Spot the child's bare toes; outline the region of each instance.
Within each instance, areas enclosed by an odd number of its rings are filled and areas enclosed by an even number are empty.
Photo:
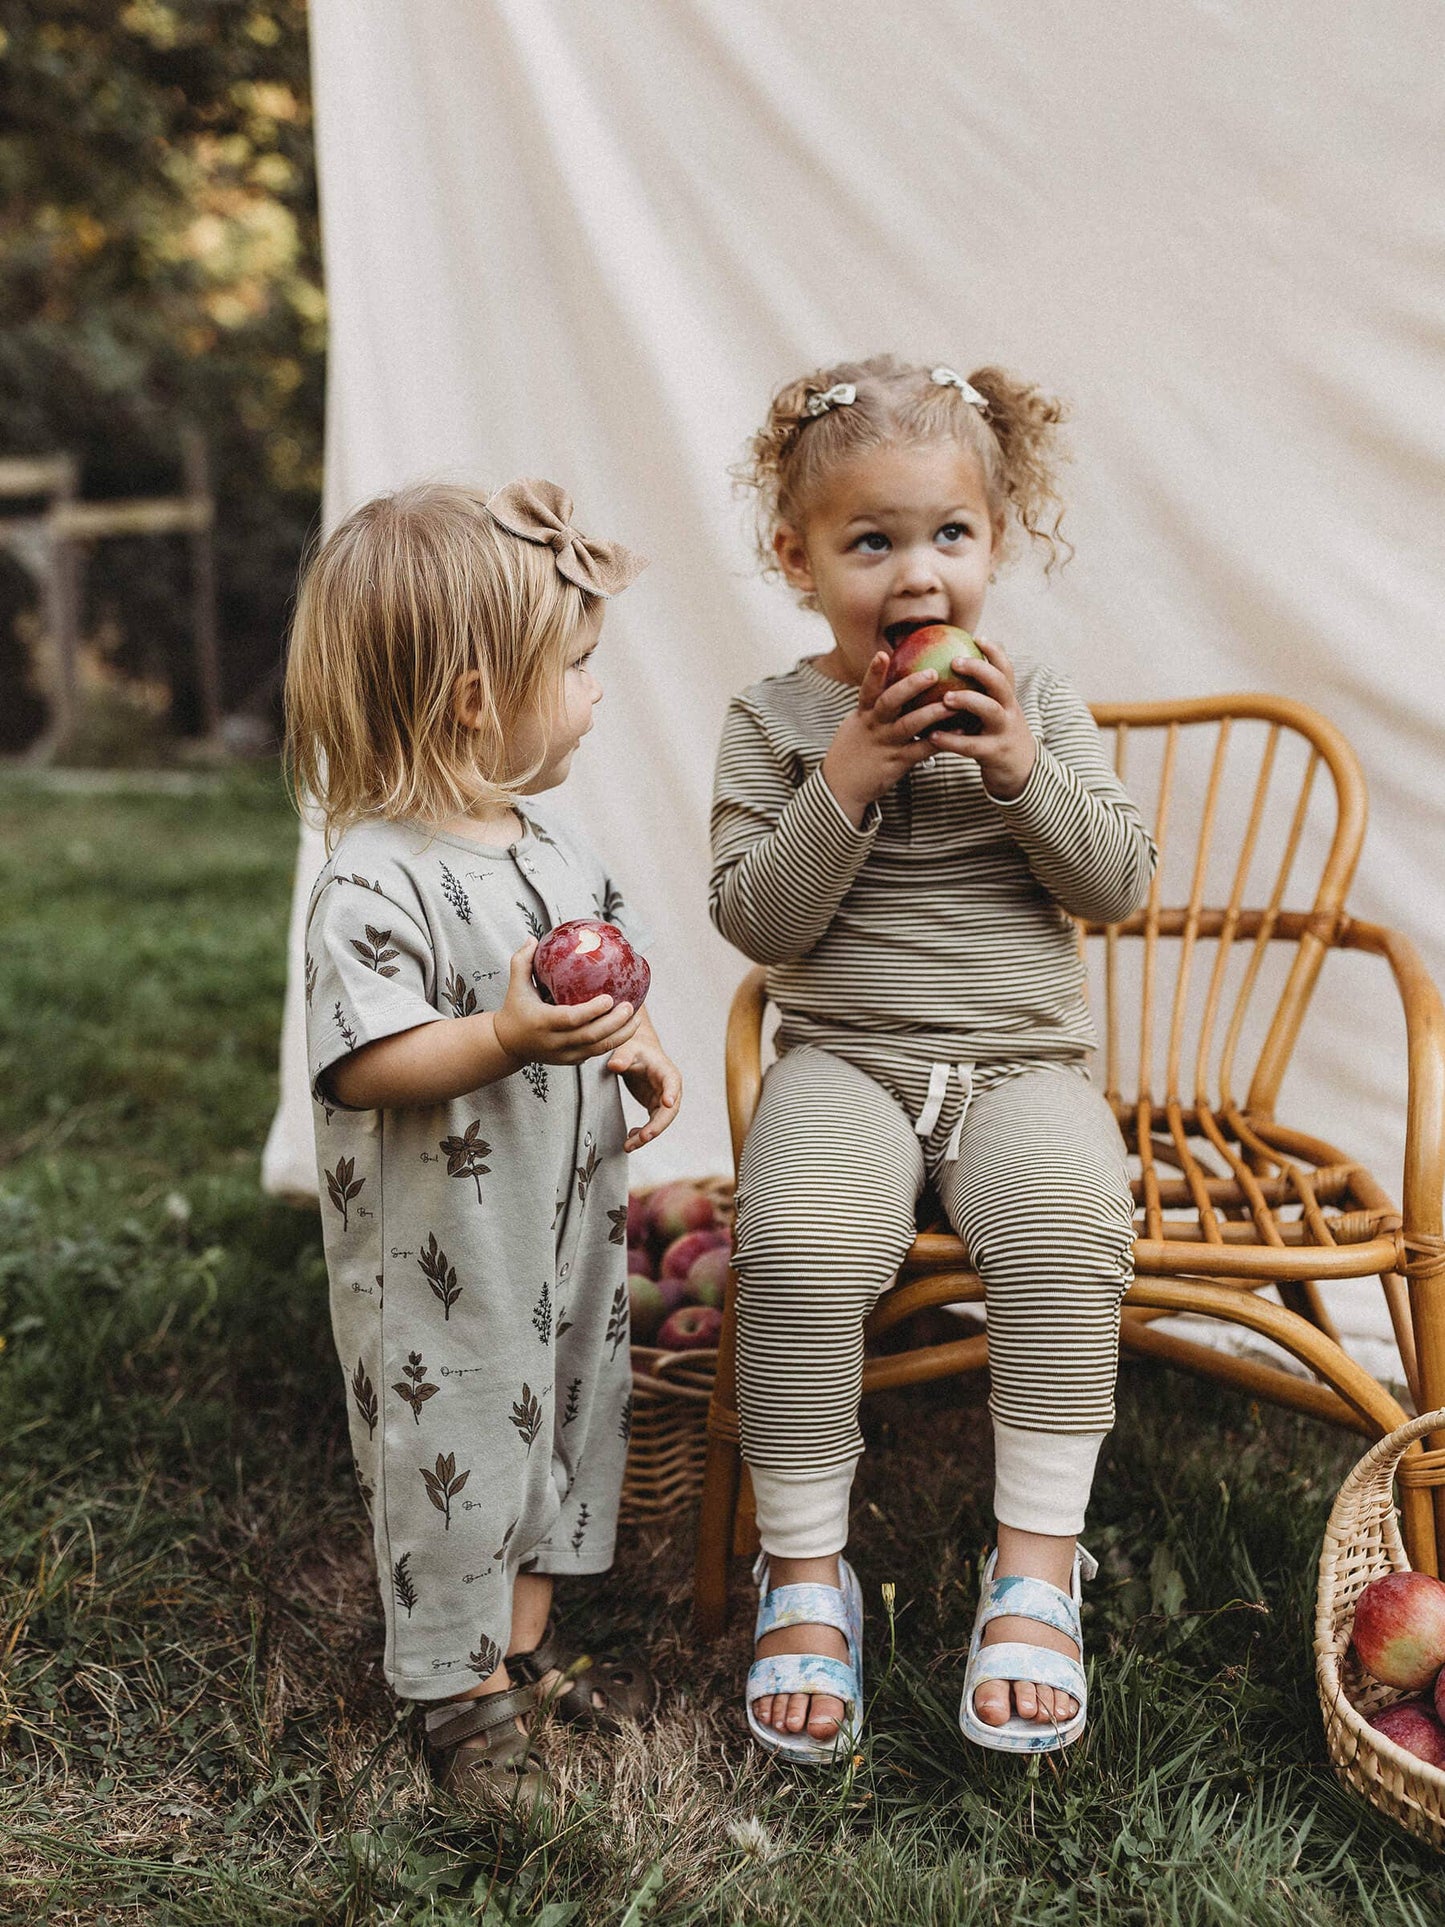
[[[974,1696],[975,1709],[980,1719],[990,1725],[1003,1726],[1011,1716],[1013,1710],[1009,1685],[1004,1681],[988,1681],[978,1687]]]

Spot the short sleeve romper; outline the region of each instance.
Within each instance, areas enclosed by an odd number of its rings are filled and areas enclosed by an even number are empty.
[[[611,1565],[631,1412],[625,1260],[626,1163],[619,1083],[600,1057],[571,1068],[536,1064],[451,1102],[363,1113],[337,1105],[325,1074],[362,1045],[423,1025],[501,1007],[515,950],[556,924],[583,915],[623,922],[624,905],[597,858],[572,834],[529,806],[520,840],[504,850],[394,822],[368,822],[346,831],[312,894],[306,937],[306,1005],[319,1177],[334,1334],[346,1382],[352,1445],[373,1534],[386,1621],[385,1675],[399,1695],[423,1700],[452,1696],[494,1672],[507,1645],[516,1572],[595,1573]]]

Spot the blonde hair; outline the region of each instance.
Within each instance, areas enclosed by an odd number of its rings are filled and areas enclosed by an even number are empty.
[[[1005,554],[1015,527],[1048,548],[1047,569],[1074,552],[1060,531],[1064,508],[1056,488],[1057,470],[1067,458],[1057,428],[1068,415],[1065,403],[995,366],[980,367],[966,378],[988,405],[982,412],[953,384],[934,383],[928,368],[883,356],[826,367],[785,385],[774,396],[766,423],[749,444],[748,458],[733,472],[739,482],[757,492],[757,542],[765,573],[778,573],[772,540],[781,523],[801,530],[822,482],[835,467],[873,447],[953,440],[980,461],[990,513]],[[808,401],[842,383],[854,386],[855,400],[810,415]]]
[[[314,799],[324,817],[328,848],[346,827],[366,816],[440,823],[514,798],[543,765],[515,766],[513,737],[520,722],[547,711],[560,689],[570,650],[601,601],[560,576],[551,548],[511,535],[486,512],[484,491],[432,482],[376,498],[355,510],[322,542],[303,571],[286,670],[287,762],[296,792]],[[454,709],[458,683],[472,671],[480,678],[480,711],[475,728],[460,722]]]

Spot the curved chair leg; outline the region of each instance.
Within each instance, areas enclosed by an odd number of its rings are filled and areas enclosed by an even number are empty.
[[[694,1621],[699,1637],[708,1642],[722,1634],[726,1624],[729,1562],[733,1548],[741,1469],[736,1404],[736,1280],[731,1271],[728,1277],[715,1380],[707,1418],[707,1446],[699,1513],[694,1586]]]
[[[1403,1408],[1369,1373],[1307,1319],[1248,1292],[1196,1282],[1143,1277],[1136,1280],[1125,1297],[1125,1305],[1183,1313],[1201,1314],[1245,1326],[1268,1338],[1293,1355],[1330,1386],[1361,1419],[1371,1435],[1381,1436],[1408,1421]],[[1411,1562],[1419,1569],[1435,1575],[1439,1565],[1433,1505],[1428,1491],[1406,1487],[1401,1494],[1404,1532]]]

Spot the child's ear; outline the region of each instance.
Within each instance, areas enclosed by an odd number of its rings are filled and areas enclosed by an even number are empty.
[[[815,584],[805,544],[801,532],[788,523],[781,523],[774,534],[772,546],[785,579],[791,587],[807,593],[815,592]]]
[[[480,726],[482,705],[482,679],[479,671],[471,670],[461,675],[454,688],[452,702],[454,719],[464,728],[475,730]]]

